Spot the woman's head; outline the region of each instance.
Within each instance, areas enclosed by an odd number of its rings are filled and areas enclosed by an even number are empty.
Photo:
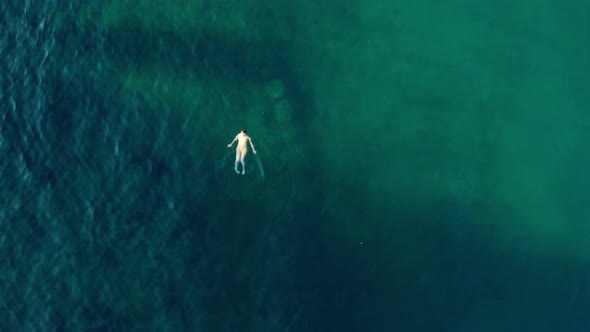
[[[246,130],[244,129],[242,129],[241,132],[242,133],[246,134]]]

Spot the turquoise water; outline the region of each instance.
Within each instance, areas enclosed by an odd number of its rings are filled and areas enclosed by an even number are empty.
[[[161,1],[128,0],[99,2],[7,1],[0,4],[0,247],[0,331],[589,331],[587,309],[590,304],[590,200],[588,107],[590,103],[590,2],[582,1],[471,2],[462,0],[409,2],[368,0],[354,5],[333,1]],[[226,147],[241,128],[247,129],[259,153],[247,155],[245,176],[233,173],[234,150]]]

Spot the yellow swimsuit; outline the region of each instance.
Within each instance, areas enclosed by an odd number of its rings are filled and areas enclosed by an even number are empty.
[[[247,149],[247,145],[248,137],[242,134],[241,134],[238,140],[238,148],[237,146],[238,151],[242,152],[242,153],[246,151]]]

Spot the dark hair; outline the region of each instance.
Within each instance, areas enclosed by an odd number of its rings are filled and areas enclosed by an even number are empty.
[[[244,129],[241,130],[242,133],[246,133],[246,130]]]

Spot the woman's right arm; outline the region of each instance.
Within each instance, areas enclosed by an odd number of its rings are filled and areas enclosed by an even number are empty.
[[[238,136],[236,136],[231,143],[227,145],[227,147],[231,147],[233,144],[238,138]]]

